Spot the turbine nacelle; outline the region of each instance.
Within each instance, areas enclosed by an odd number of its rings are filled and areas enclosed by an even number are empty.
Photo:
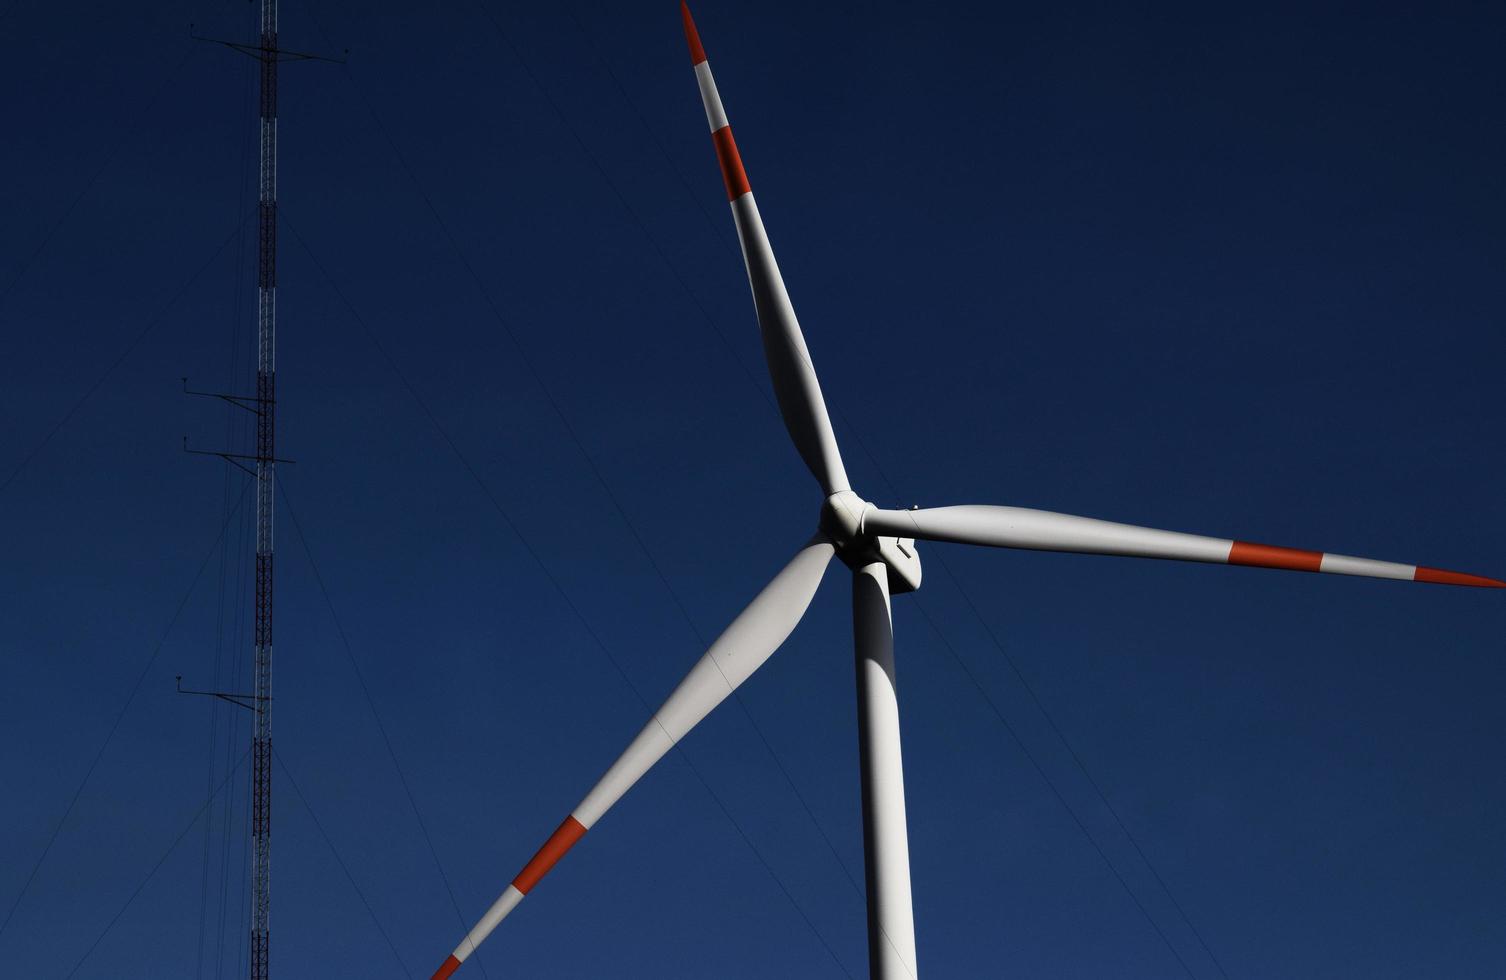
[[[867,514],[877,511],[877,507],[850,490],[843,490],[829,496],[822,506],[820,526],[836,547],[837,556],[850,568],[856,570],[879,561],[886,565],[889,593],[900,594],[918,590],[922,579],[921,561],[913,538],[868,533],[864,530]]]

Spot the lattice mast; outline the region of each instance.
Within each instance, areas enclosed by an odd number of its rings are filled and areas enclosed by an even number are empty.
[[[278,0],[261,0],[259,49],[260,79],[258,238],[258,301],[256,417],[256,542],[255,571],[253,775],[251,827],[253,859],[251,881],[250,980],[267,980],[269,973],[270,866],[272,745],[271,740],[273,616],[275,425],[276,161],[277,140]]]

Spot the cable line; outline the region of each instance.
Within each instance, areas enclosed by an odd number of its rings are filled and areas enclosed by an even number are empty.
[[[214,792],[198,809],[76,963],[65,977],[72,978],[90,957],[193,828],[210,808],[215,796],[225,789],[237,771],[243,766],[250,754],[249,748],[215,788]],[[321,822],[288,768],[279,751],[274,750],[274,757],[287,779],[290,786],[310,817],[324,841],[405,975],[411,979],[412,975],[391,939],[390,934],[380,920]]]
[[[278,484],[287,512],[339,636],[342,647],[372,716],[433,861],[456,913],[464,928],[464,918],[449,878],[440,859],[409,783],[356,658],[342,622],[336,610],[323,576],[289,497],[285,477]],[[485,977],[485,965],[478,959]]]
[[[312,820],[316,828],[348,881],[361,901],[373,923],[382,936],[404,974],[412,980],[412,974],[394,944],[387,930],[381,923],[367,898],[351,873],[346,863],[339,853],[332,840],[288,768],[280,751],[274,748],[273,755],[276,762],[281,768],[290,786]]]
[[[1229,980],[1227,972],[1149,857],[1145,853],[1047,708],[963,586],[961,579],[951,569],[944,556],[944,549],[935,549],[934,555],[967,606],[1028,694],[1031,700],[1116,823],[1221,976]],[[943,645],[963,669],[964,673],[1029,758],[1030,754],[975,675],[943,636]],[[861,450],[873,466],[899,507],[903,507],[902,498],[880,463],[848,419],[843,415],[843,421]],[[1057,797],[1112,870],[1113,865],[1040,767],[1035,765]],[[917,598],[917,606],[939,637],[941,632]],[[1134,894],[1129,895],[1149,920],[1149,915]],[[1115,875],[1128,893],[1128,886],[1115,870]],[[1173,953],[1180,963],[1183,958],[1173,949]],[[1152,920],[1157,933],[1166,938]]]
[[[682,288],[703,316],[733,355],[734,359],[749,377],[771,408],[777,409],[769,395],[762,385],[757,384],[752,373],[737,355],[735,350],[726,336],[709,312],[696,296],[652,234],[646,224],[628,202],[625,196],[605,168],[591,151],[576,129],[570,123],[568,118],[554,101],[541,81],[524,58],[521,51],[494,16],[486,8],[481,0],[476,0],[476,6],[480,9],[512,51],[515,58],[538,89],[577,144],[608,185],[663,262],[673,278]],[[1103,859],[1133,901],[1145,916],[1150,925],[1161,938],[1183,969],[1192,975],[1186,964],[1179,953],[1172,945],[1158,925],[1150,916],[1139,899],[1133,892],[1096,841],[1081,822],[1075,813],[1057,791],[1055,786],[1036,762],[1009,724],[998,710],[997,706],[990,700],[990,705],[1016,741],[1025,752],[1052,790],[1058,797],[1066,808],[1074,821]],[[774,758],[777,766],[784,775],[787,782],[809,817],[819,830],[819,823],[796,787],[788,772],[778,758],[774,755],[772,747],[756,724],[740,696],[734,690],[734,696],[761,740]],[[633,532],[633,536],[648,557],[650,564],[654,569],[661,581],[675,599],[676,605],[689,622],[689,617],[683,605],[675,594],[673,588],[657,563],[650,554],[640,535],[633,529],[630,521],[613,494],[607,489],[608,496],[625,522]],[[681,177],[681,184],[696,202],[713,231],[713,236],[730,250],[731,246],[722,236],[715,233],[715,225],[712,221],[710,216],[701,205],[699,198],[694,195],[689,186],[671,160],[671,168],[676,175]],[[834,846],[823,830],[820,830],[821,835],[851,884],[856,888],[856,883]],[[845,426],[850,430],[854,428],[851,422],[838,406],[832,405],[833,410],[842,420]],[[630,99],[628,101],[640,122],[648,130],[647,121]],[[659,141],[654,137],[650,129],[650,135],[652,142],[668,160],[668,155]],[[607,72],[616,84],[626,99],[626,92],[608,66]],[[878,464],[876,460],[864,445],[863,450],[877,468]],[[596,474],[598,481],[605,485],[600,473],[593,464],[592,469]],[[576,24],[577,28],[584,32],[579,23],[572,13],[571,15]],[[584,448],[580,446],[579,440],[576,440],[577,447],[584,453]],[[690,626],[695,629],[692,621]],[[556,412],[560,411],[556,405]],[[1161,876],[1157,875],[1158,881]],[[887,942],[889,937],[885,936]]]
[[[1198,943],[1225,980],[1229,980],[1227,972],[1145,852],[1085,765],[1075,749],[1042,703],[1032,686],[976,606],[960,580],[938,553],[938,560],[960,594],[1036,707],[1116,823],[1118,827],[1152,875]],[[967,669],[968,676],[983,693],[976,677]],[[948,644],[947,649],[962,663],[955,651]],[[929,614],[922,610],[929,622]]]
[[[661,567],[655,559],[596,464],[586,449],[536,369],[532,365],[518,340],[482,283],[479,276],[462,251],[413,171],[382,124],[374,109],[357,86],[357,91],[382,134],[394,152],[444,233],[514,347],[528,372],[538,386],[574,444],[586,460],[595,477],[670,595],[680,613],[701,642],[705,642]],[[680,273],[616,183],[551,96],[541,80],[531,68],[518,46],[481,0],[476,0],[476,7],[504,40],[519,64],[592,165],[596,169],[632,220],[636,224],[671,275],[732,355],[734,360],[773,411],[777,411],[777,407],[769,393],[739,356],[725,333]],[[1009,726],[1002,714],[958,657],[958,661],[978,689],[1036,767],[1091,845],[1097,850],[1136,906],[1140,909],[1153,929],[1166,945],[1183,969],[1191,975],[1186,963],[1142,904],[1077,815],[1060,795],[1053,784]],[[724,237],[716,233],[716,224],[661,143],[654,135],[642,113],[628,95],[622,83],[600,57],[598,52],[597,57],[655,146],[668,162],[684,190],[690,195],[705,219],[715,239],[731,252],[731,245]],[[856,882],[796,786],[788,771],[757,724],[740,695],[734,690],[734,697],[756,733],[775,762],[795,796],[837,861],[848,881],[856,888]],[[1155,877],[1183,919],[1223,975],[1223,969],[1166,885],[1162,877],[1124,826],[1113,807],[1108,806],[1127,838]],[[852,422],[840,408],[831,402],[828,395],[828,403],[847,429],[851,431],[885,482],[890,483],[876,458],[863,443]],[[1066,742],[1058,727],[1047,715],[1049,723],[1087,777],[1087,771],[1081,760]],[[571,10],[570,15],[579,31],[587,33]],[[1107,806],[1108,802],[1090,776],[1088,778]],[[1045,709],[1031,693],[1039,709],[1045,714]],[[347,75],[354,85],[354,79],[347,70]],[[451,442],[451,448],[458,454],[458,450]],[[480,482],[473,469],[471,474]]]
[[[228,358],[224,391],[243,390],[238,374],[242,357],[241,316],[245,280],[244,269],[245,236],[238,236],[232,268]],[[220,975],[224,944],[225,910],[228,903],[229,860],[234,796],[233,789],[224,795],[222,840],[218,849],[219,869],[216,945],[216,977]],[[236,193],[233,214],[243,213],[249,188],[248,171],[255,108],[252,63],[249,58],[242,61],[245,90],[246,125],[241,127],[240,164],[235,186]],[[211,927],[209,893],[212,829],[215,815],[211,812],[205,822],[196,976],[202,980],[204,973],[204,947]],[[221,549],[219,589],[217,598],[212,690],[221,690],[222,666],[225,656],[226,587],[229,576],[231,547]],[[235,583],[231,612],[236,628],[230,635],[239,638],[239,617],[244,599],[240,589],[244,566],[241,560],[246,536],[236,536]],[[247,415],[226,402],[224,445],[235,452],[244,443],[236,438],[237,428],[246,431]],[[216,736],[223,707],[217,698],[210,704],[209,748],[206,780],[212,785],[216,758]],[[230,766],[239,727],[239,712],[231,711],[226,717],[225,765]],[[230,467],[224,468],[224,506],[228,511],[237,471]],[[230,646],[230,678],[238,677],[240,643],[233,639]]]
[[[71,980],[148,884],[173,852],[208,809],[213,799],[212,796],[202,804],[182,830],[158,859],[147,874],[68,973],[65,980]],[[224,788],[249,755],[249,749],[232,770],[228,772],[215,792]]]
[[[1011,669],[1020,680],[1033,701],[1077,766],[1111,814],[1125,836],[1152,874],[1182,919],[1221,974],[1227,980],[1228,976],[1222,965],[1167,885],[1164,879],[1124,824],[1117,811],[1109,801],[1057,724],[990,627],[984,620],[970,598],[963,589],[960,581],[952,572],[938,552],[937,557],[965,600],[974,615],[984,627],[994,644],[1004,656]],[[718,230],[719,226],[706,208],[700,196],[696,195],[683,173],[653,131],[644,114],[633,100],[616,74],[601,55],[588,31],[575,14],[573,8],[567,4],[565,8],[578,32],[588,39],[589,47],[625,102],[673,173],[682,187],[695,204],[705,220],[712,237],[730,254],[741,260],[741,256],[731,242]],[[599,163],[570,124],[567,117],[556,108],[556,112],[612,189],[668,268],[674,278],[684,289],[686,293],[727,347],[733,358],[743,370],[765,401],[777,412],[777,408],[767,392],[743,361],[720,328],[685,282],[634,210],[629,206],[607,170]],[[877,458],[869,449],[853,423],[839,407],[828,399],[829,404],[846,429],[852,433],[860,448],[893,494],[894,487]],[[532,71],[527,71],[531,79],[542,89],[542,85]],[[509,44],[517,55],[517,48],[509,40]],[[969,671],[969,679],[977,683]],[[980,686],[980,694],[987,696]],[[492,19],[500,32],[500,26]],[[997,714],[997,706],[991,704]]]
[[[56,234],[114,161],[126,142],[126,136],[122,135],[102,162],[42,238],[31,253],[20,265],[15,274],[0,293],[0,309],[43,252]],[[138,119],[146,116],[162,94],[169,89],[169,84],[193,55],[197,45],[190,44],[181,59],[172,66],[138,112]],[[137,129],[137,120],[133,120],[131,126],[127,127],[125,133],[129,134]],[[14,5],[0,16],[0,22],[15,8]]]
[[[341,302],[418,406],[437,433],[481,491],[508,529],[533,561],[595,645],[603,654],[644,710],[652,714],[652,707],[618,660],[534,546],[440,422],[428,405],[355,308],[290,220],[285,209],[279,216]],[[680,758],[725,816],[759,863],[773,880],[840,970],[851,979],[851,974],[799,903],[679,743],[675,741],[674,748]]]
[[[19,475],[77,413],[163,319],[180,298],[215,261],[229,244],[239,233],[252,212],[248,211],[240,220],[232,231],[211,254],[177,290],[155,316],[151,318],[104,371],[13,469],[0,486],[0,494],[10,487]]]
[[[244,487],[231,516],[222,523],[210,549],[199,565],[188,587],[133,685],[100,746],[71,797],[63,814],[59,819],[0,926],[0,936],[2,936],[75,807],[82,793],[119,728],[122,721],[163,648],[168,637],[182,613],[211,559],[220,546],[231,520],[244,502],[247,493]]]
[[[1144,918],[1175,959],[1187,976],[1195,978],[1194,973],[1097,841],[995,702],[986,692],[974,674],[957,653],[923,605],[917,599],[915,606],[945,648],[959,665],[1013,740],[1091,845]]]
[[[240,379],[243,357],[249,357],[249,352],[241,341],[242,313],[247,283],[245,259],[246,235],[236,239],[236,254],[233,264],[230,351],[226,382],[226,391],[248,390]],[[246,570],[250,564],[246,559],[245,550],[249,539],[249,514],[244,517],[241,533],[236,539],[234,601],[231,631],[229,677],[239,677],[244,647],[241,641],[249,590],[244,588]],[[221,843],[219,866],[221,870],[216,944],[215,979],[222,980],[228,920],[234,793],[234,787],[225,797],[223,814],[224,836]],[[259,111],[256,86],[257,74],[250,59],[243,61],[245,84],[245,108],[248,124],[243,127],[237,205],[238,212],[246,208],[252,185],[250,178],[252,125],[248,123]],[[237,449],[249,444],[251,425],[247,415],[226,404],[226,447]],[[240,732],[240,712],[230,714],[224,757],[228,765]],[[239,867],[244,875],[246,866],[244,854],[249,834],[234,835],[241,848]],[[248,19],[253,27],[260,12],[248,6]],[[243,909],[246,890],[242,881],[237,889]],[[247,934],[238,928],[237,934],[244,943]],[[240,441],[235,438],[237,422],[240,427]],[[242,913],[236,921],[245,921]],[[217,633],[217,646],[222,639]]]
[[[729,350],[734,350],[725,333],[691,289],[610,174],[582,138],[524,57],[520,48],[481,0],[477,0],[476,6],[511,50],[514,57],[586,157],[602,178],[674,278]],[[563,411],[523,352],[517,338],[508,330],[508,335],[530,373],[542,391],[618,515],[703,650],[709,645],[658,561],[606,480],[601,470],[568,421]],[[757,723],[738,686],[728,682],[732,697],[851,887],[861,898],[864,893],[766,735]],[[734,358],[777,415],[778,410],[770,395],[758,385],[755,376],[734,352]],[[721,672],[721,666],[713,659],[712,664]],[[885,941],[895,946],[885,933]]]
[[[709,645],[660,565],[603,474],[593,455],[588,451],[560,404],[530,359],[510,323],[503,315],[416,176],[348,71],[348,75],[387,142],[412,181],[517,353],[520,361],[558,419],[570,440],[582,457],[617,514],[644,555],[703,650]],[[795,782],[789,771],[756,721],[739,691],[734,688],[731,695],[819,836],[831,854],[851,887],[861,896],[862,890]],[[567,123],[566,127],[632,218],[647,233],[642,220],[587,146]],[[550,106],[563,121],[565,117],[500,24],[482,7],[482,11],[512,49],[516,58]],[[649,235],[650,243],[726,345],[731,346],[720,327],[678,274],[656,241]]]
[[[245,854],[249,833],[242,818],[242,834],[232,834],[234,819],[235,788],[232,784],[230,791],[225,794],[222,822],[226,832],[221,842],[220,863],[221,871],[215,971],[216,980],[221,979],[226,947],[225,936],[229,903],[230,862],[232,838],[240,844],[240,858],[237,864],[243,879],[246,867]],[[251,538],[250,527],[252,516],[248,508],[240,514],[241,527],[234,540],[235,553],[230,565],[236,569],[233,591],[235,598],[230,635],[232,639],[229,677],[239,677],[242,651],[241,637],[250,590],[245,587],[246,569],[251,564],[244,560],[246,547]],[[240,729],[240,712],[231,713],[225,748],[225,762],[228,767],[233,756]],[[244,905],[246,890],[242,879],[239,889],[242,910],[236,921],[244,921]],[[236,929],[240,942],[244,943],[248,934],[246,930]],[[246,776],[248,798],[250,772]]]

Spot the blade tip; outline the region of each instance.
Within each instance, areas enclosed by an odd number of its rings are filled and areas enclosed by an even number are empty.
[[[1413,581],[1437,584],[1493,588],[1506,588],[1506,581],[1480,576],[1421,566],[1417,566]]]
[[[431,980],[446,980],[454,974],[461,964],[459,960],[452,954],[446,960],[434,974]]]
[[[693,67],[708,60],[698,34],[694,21],[687,3],[682,0],[681,10],[683,25],[692,60]]]

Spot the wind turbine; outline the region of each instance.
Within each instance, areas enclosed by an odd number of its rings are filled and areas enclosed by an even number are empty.
[[[525,866],[435,973],[432,980],[448,979],[561,858],[664,755],[772,655],[801,621],[834,555],[851,569],[866,868],[870,975],[877,980],[917,977],[890,599],[921,585],[916,539],[1009,548],[1205,562],[1454,585],[1506,588],[1505,581],[1432,568],[1155,529],[1012,506],[970,505],[900,511],[882,509],[858,496],[849,483],[814,367],[770,245],[703,48],[687,5],[681,11],[692,62],[743,253],[776,400],[789,435],[825,495],[816,532],[707,650],[615,762]]]

